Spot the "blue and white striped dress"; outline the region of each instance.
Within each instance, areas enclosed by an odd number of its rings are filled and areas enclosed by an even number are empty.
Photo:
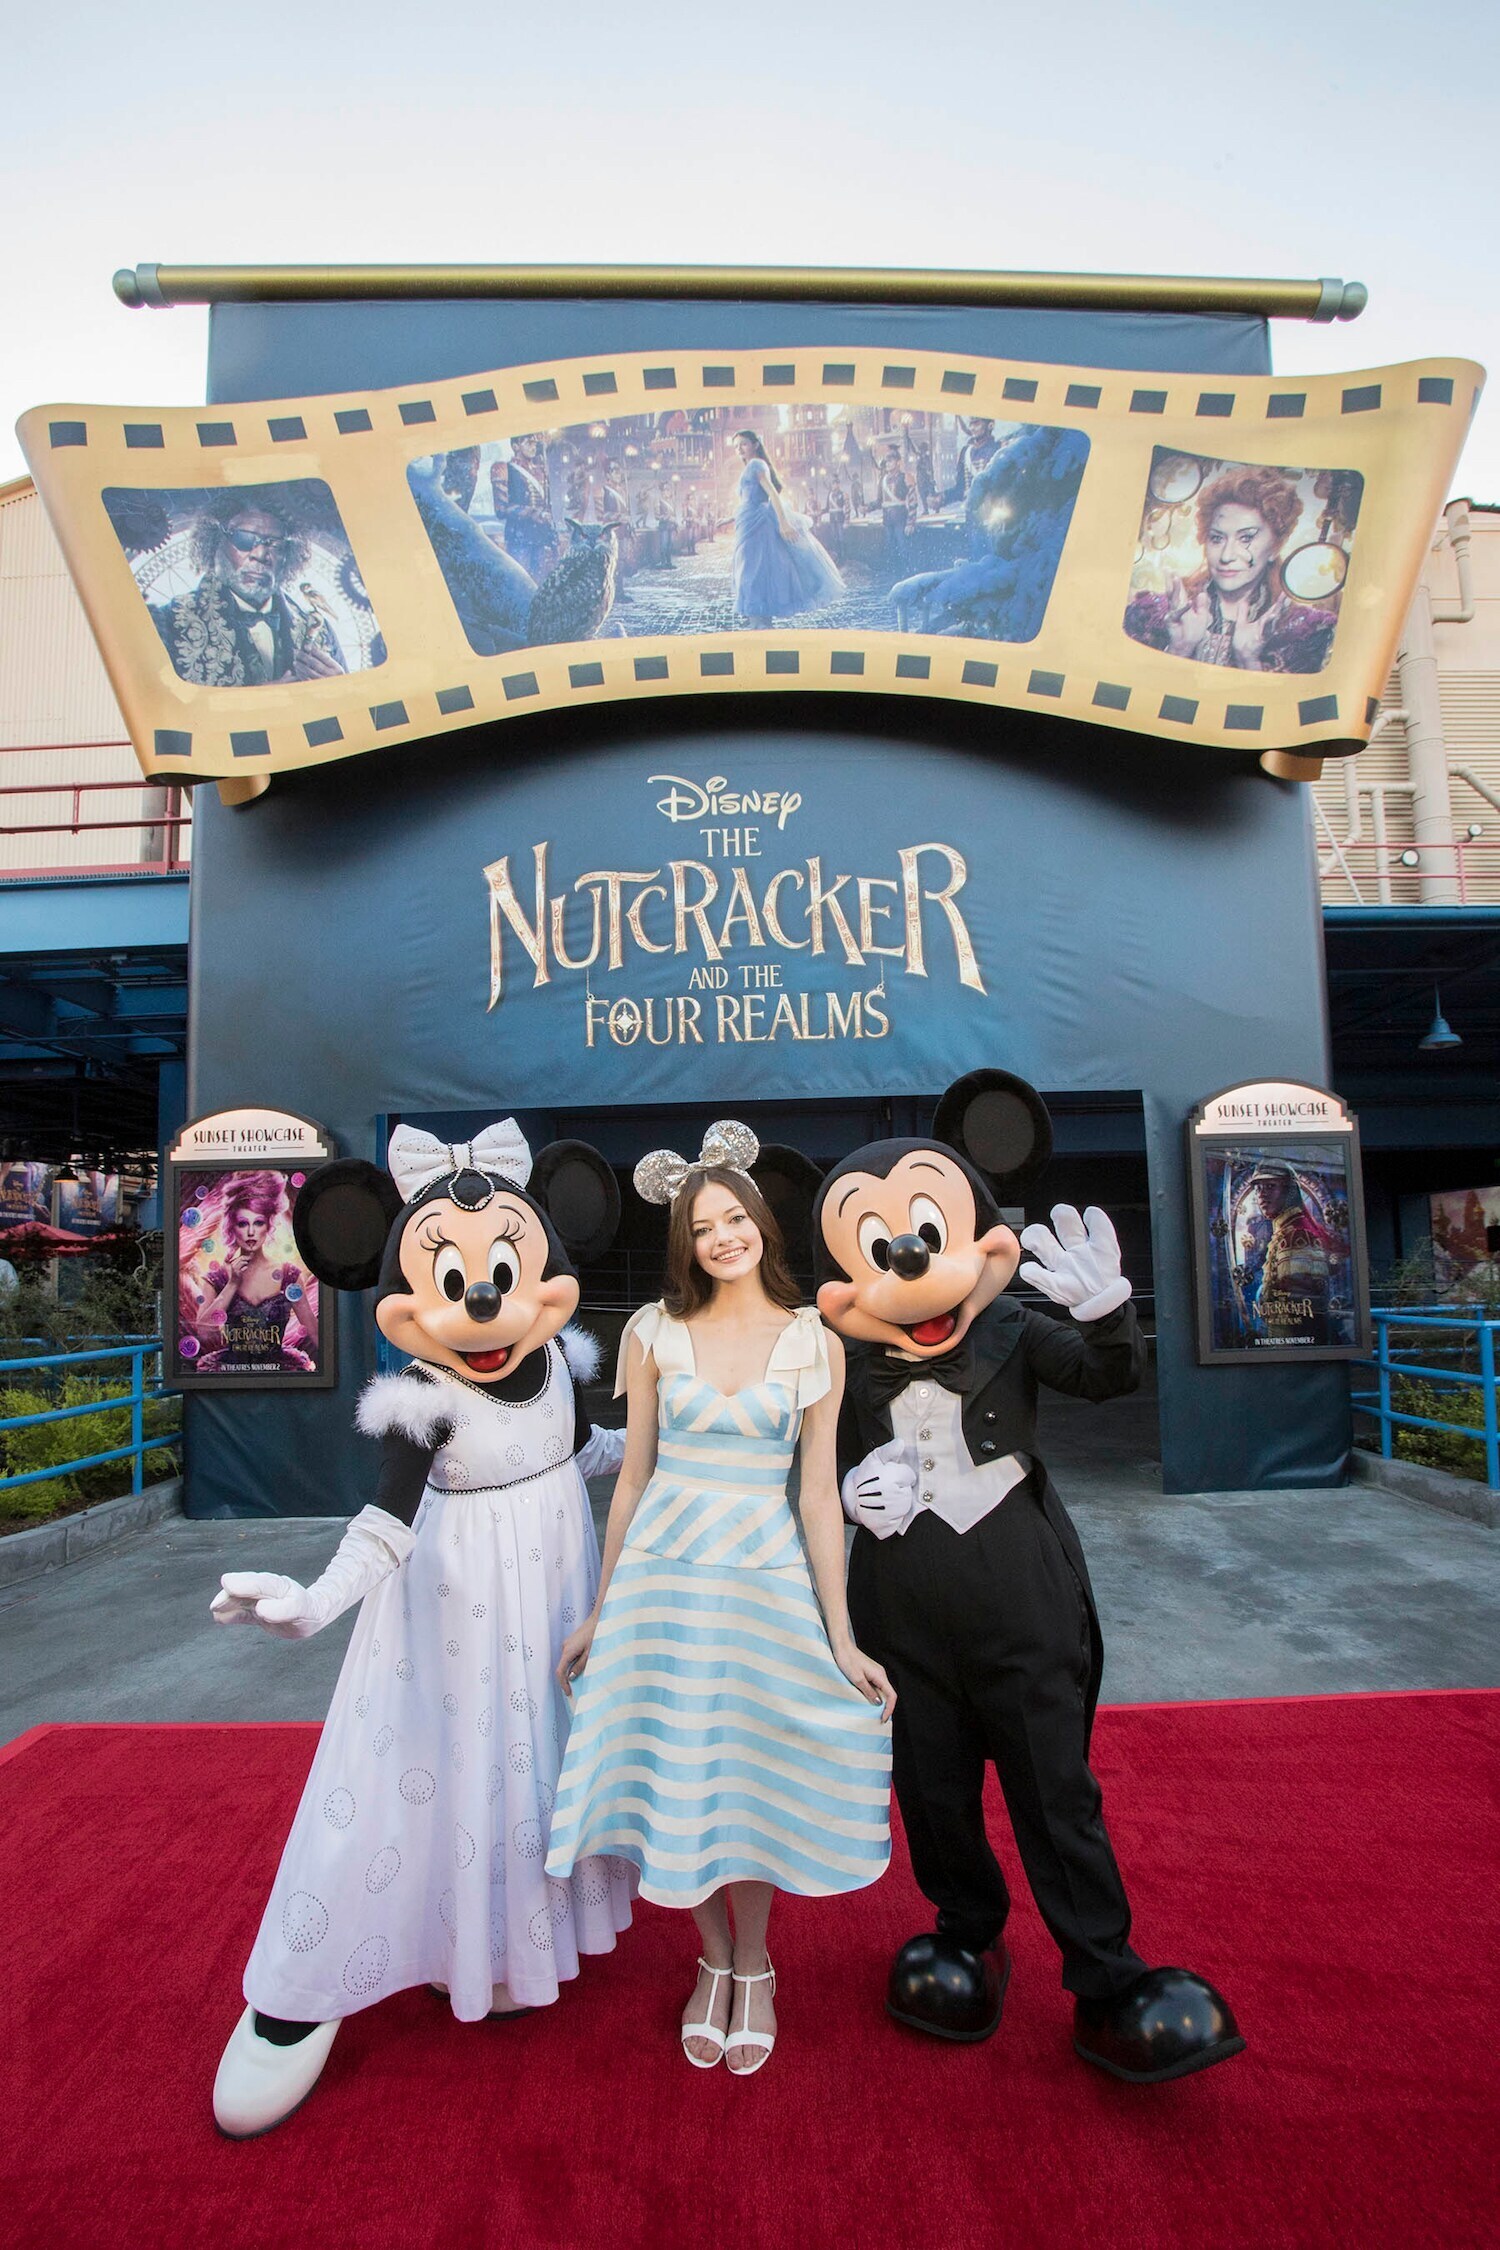
[[[674,1908],[697,1904],[726,1882],[757,1879],[805,1896],[861,1889],[881,1875],[889,1860],[890,1728],[836,1668],[785,1490],[804,1408],[828,1392],[831,1378],[817,1311],[800,1311],[778,1338],[762,1381],[727,1397],[697,1377],[688,1329],[657,1304],[635,1315],[621,1344],[621,1382],[632,1332],[658,1366],[659,1453],[609,1586],[585,1672],[574,1688],[576,1709],[559,1778],[546,1872],[563,1879],[586,1854],[616,1853],[640,1869],[642,1896]]]

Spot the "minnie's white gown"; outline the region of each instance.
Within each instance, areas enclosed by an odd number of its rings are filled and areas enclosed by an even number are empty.
[[[419,1443],[446,1424],[453,1433],[434,1454],[408,1560],[365,1599],[244,1978],[245,1998],[263,2014],[317,2023],[348,2015],[410,1985],[444,1983],[460,2020],[483,2018],[498,1982],[522,2005],[549,2004],[586,1954],[608,1952],[630,1921],[635,1872],[620,1858],[584,1857],[567,1880],[549,1879],[543,1869],[570,1709],[553,1676],[564,1638],[592,1607],[600,1565],[583,1476],[618,1464],[621,1432],[595,1430],[583,1456],[574,1457],[574,1399],[564,1353],[549,1343],[543,1385],[527,1404],[506,1404],[439,1368],[416,1368],[372,1382],[360,1400],[359,1426],[372,1436],[395,1430]]]

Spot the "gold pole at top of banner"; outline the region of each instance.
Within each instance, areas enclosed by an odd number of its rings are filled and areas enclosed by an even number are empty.
[[[1366,306],[1366,286],[1329,277],[1296,279],[1089,274],[925,269],[545,265],[321,265],[175,266],[149,263],[119,270],[113,279],[116,296],[131,308],[193,304],[537,298],[581,298],[847,302],[879,304],[969,304],[1075,310],[1295,318],[1319,322],[1354,319]]]

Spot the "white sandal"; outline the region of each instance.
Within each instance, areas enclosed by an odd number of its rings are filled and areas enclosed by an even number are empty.
[[[726,2065],[731,2075],[744,2076],[753,2075],[764,2065],[775,2045],[776,2034],[752,2031],[748,2027],[748,1991],[746,2011],[747,2027],[737,2033],[733,2030],[733,2007],[731,2007],[731,2028],[725,2039]],[[744,1976],[732,1971],[732,1984],[747,1986],[768,1981],[771,1987],[770,1998],[775,1999],[776,1974],[768,1959],[768,1970],[755,1975]],[[757,2059],[749,2065],[738,2068],[727,2062],[727,2049],[731,2047],[747,2047],[761,2050]]]
[[[727,1975],[733,1980],[732,1971],[714,1968],[700,1955],[698,1969],[710,1975],[713,1981],[707,2003],[708,2019],[698,2024],[682,2023],[680,2031],[685,2057],[694,2068],[704,2069],[715,2067],[723,2057],[727,2044],[727,2036],[711,2021],[717,2002],[718,1983]],[[687,2052],[688,2039],[698,2039],[715,2046],[717,2051],[708,2061]]]

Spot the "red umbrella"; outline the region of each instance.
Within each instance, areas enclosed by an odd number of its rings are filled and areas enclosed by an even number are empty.
[[[117,1231],[87,1237],[43,1222],[33,1220],[0,1229],[0,1257],[42,1259],[57,1256],[73,1256],[115,1247],[133,1238]]]

